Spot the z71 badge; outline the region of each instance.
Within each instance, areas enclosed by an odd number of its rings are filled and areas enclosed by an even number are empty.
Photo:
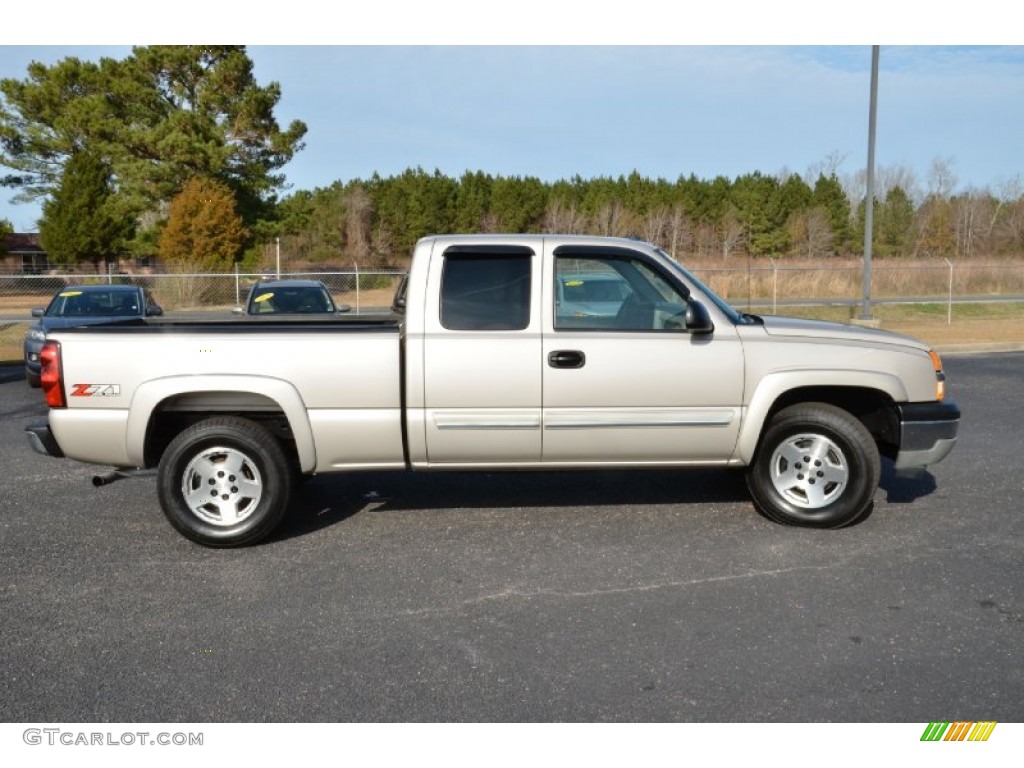
[[[99,397],[120,396],[120,388],[118,384],[73,384],[69,396],[76,397]]]

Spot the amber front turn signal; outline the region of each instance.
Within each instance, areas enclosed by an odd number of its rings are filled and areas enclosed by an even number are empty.
[[[942,365],[940,357],[934,350],[930,350],[929,355],[932,361],[936,376],[937,385],[936,386],[936,401],[943,401],[945,394],[945,375],[942,369]]]

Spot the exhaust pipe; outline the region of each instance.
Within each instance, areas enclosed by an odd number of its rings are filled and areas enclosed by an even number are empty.
[[[119,479],[124,479],[138,477],[155,476],[158,470],[152,469],[126,468],[112,470],[106,474],[93,476],[92,481],[93,486],[97,488],[110,484]]]

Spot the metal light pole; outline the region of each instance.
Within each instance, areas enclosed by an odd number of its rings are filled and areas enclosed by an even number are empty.
[[[871,269],[873,242],[874,162],[877,109],[878,68],[879,60],[879,46],[875,45],[872,51],[869,121],[865,228],[863,295],[862,320],[871,320]]]
[[[275,238],[276,248],[276,278],[280,279],[281,275],[280,254],[280,237]]]

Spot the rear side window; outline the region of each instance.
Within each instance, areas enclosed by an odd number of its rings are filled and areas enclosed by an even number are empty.
[[[445,329],[475,331],[500,330],[510,331],[526,329],[530,323],[531,269],[531,257],[527,255],[505,255],[448,253],[445,257],[441,289],[441,324]]]

